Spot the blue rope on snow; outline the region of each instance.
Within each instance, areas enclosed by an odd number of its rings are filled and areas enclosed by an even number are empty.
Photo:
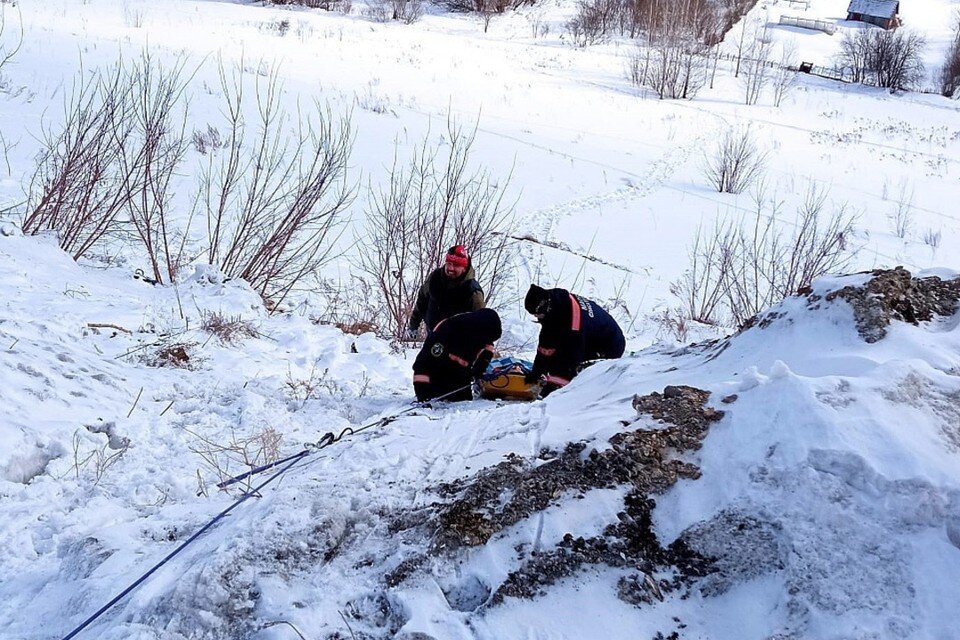
[[[332,432],[328,432],[316,443],[293,455],[278,461],[252,469],[245,473],[222,482],[216,486],[223,488],[260,472],[288,463],[262,483],[241,495],[235,502],[221,512],[140,577],[118,594],[82,623],[61,639],[70,640],[100,617],[114,605],[134,590],[164,565],[217,523],[238,506],[291,468],[303,458],[316,451],[332,445],[348,435],[355,434],[375,426],[388,424],[398,417],[415,409],[430,405],[426,402],[416,402],[411,406],[397,413],[355,429],[348,427],[335,436]],[[433,399],[432,401],[442,400],[470,386],[470,384]]]
[[[135,589],[165,564],[212,527],[238,506],[288,470],[309,452],[305,451],[300,453],[286,466],[252,490],[243,494],[232,504],[220,513],[139,578],[127,587],[67,635],[61,640],[70,640],[102,615],[114,605]]]

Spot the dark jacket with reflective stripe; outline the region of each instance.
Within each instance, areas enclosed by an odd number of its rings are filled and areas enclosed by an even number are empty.
[[[594,302],[581,296],[573,294],[566,290],[557,288],[547,291],[550,301],[549,310],[542,320],[537,354],[534,363],[534,375],[547,375],[547,383],[559,386],[565,385],[576,375],[579,365],[586,361],[604,358],[618,358],[624,354],[625,339],[619,326],[612,316]]]
[[[456,314],[479,310],[485,307],[485,301],[482,289],[476,280],[474,268],[471,264],[464,274],[458,278],[452,279],[445,274],[442,267],[433,271],[421,287],[409,323],[410,328],[417,330],[421,322],[425,322],[428,333],[433,330],[439,322]]]
[[[476,311],[455,315],[440,322],[428,337],[413,364],[414,386],[419,400],[434,398],[469,384],[473,378],[483,372],[493,355],[493,343],[500,338],[502,331],[500,318],[494,309],[482,309]],[[469,399],[471,395],[469,388],[450,399]]]

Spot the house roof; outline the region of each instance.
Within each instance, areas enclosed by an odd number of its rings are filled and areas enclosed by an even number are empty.
[[[892,18],[897,14],[899,7],[899,2],[896,0],[851,0],[848,9],[848,13],[857,13],[874,17]]]

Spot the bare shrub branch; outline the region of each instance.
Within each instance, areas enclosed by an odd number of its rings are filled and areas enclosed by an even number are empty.
[[[19,30],[14,42],[11,45],[6,42],[5,36],[7,32],[7,8],[5,2],[0,7],[0,72],[16,55],[22,46],[24,33],[22,17],[18,6],[14,5],[17,9],[18,24]]]
[[[740,326],[760,311],[795,293],[821,275],[843,270],[855,255],[848,244],[856,218],[844,205],[826,213],[827,193],[812,185],[790,223],[781,221],[781,203],[765,197],[762,187],[755,193],[755,212],[750,218],[734,223],[722,222],[714,227],[704,239],[704,230],[699,228],[690,252],[691,265],[680,280],[673,285],[673,292],[680,297],[689,318],[703,322],[724,322]]]
[[[766,165],[767,153],[759,148],[750,127],[731,127],[723,133],[712,154],[705,156],[703,171],[710,184],[720,193],[740,193],[756,181],[762,174]]]
[[[243,114],[245,101],[240,71],[228,74],[221,64],[221,84],[224,96],[228,146],[207,164],[202,181],[201,196],[208,223],[209,261],[228,276],[245,279],[273,310],[306,278],[333,257],[333,248],[341,227],[341,216],[355,194],[346,177],[353,136],[349,113],[336,119],[328,108],[315,103],[309,113],[298,112],[292,127],[287,126],[289,115],[280,108],[280,83],[275,70],[264,80],[256,76],[257,129],[248,148],[246,137],[247,129]]]
[[[439,263],[447,247],[457,243],[468,246],[488,301],[494,299],[507,274],[509,238],[506,233],[511,223],[514,203],[505,200],[510,178],[496,180],[485,169],[471,169],[470,154],[477,130],[467,131],[450,119],[445,145],[430,146],[428,135],[407,163],[395,156],[386,186],[369,189],[366,237],[357,266],[374,282],[380,296],[385,318],[379,324],[399,337],[404,329],[420,285]]]

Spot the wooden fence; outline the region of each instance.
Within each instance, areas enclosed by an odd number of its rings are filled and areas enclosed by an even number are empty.
[[[824,20],[812,19],[794,16],[781,15],[779,24],[787,26],[791,26],[824,32],[833,35],[837,29],[836,23]]]

